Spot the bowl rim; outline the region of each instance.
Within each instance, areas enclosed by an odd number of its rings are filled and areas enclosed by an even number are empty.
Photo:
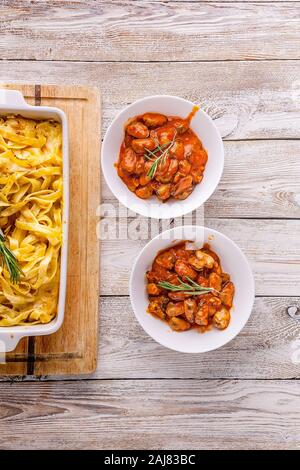
[[[179,204],[184,201],[177,200],[173,207],[169,207],[168,213],[158,213],[159,211],[151,211],[151,200],[140,200],[137,196],[137,204],[135,205],[125,198],[121,198],[116,190],[115,185],[110,183],[110,177],[108,173],[104,155],[110,133],[118,120],[128,110],[140,103],[145,102],[149,102],[154,99],[171,99],[185,104],[189,104],[192,108],[196,104],[180,96],[164,94],[158,94],[156,95],[151,95],[140,98],[132,102],[120,110],[115,116],[109,125],[105,133],[101,148],[101,168],[106,183],[116,199],[128,209],[140,215],[155,219],[165,219],[177,217],[181,217],[188,214],[202,206],[212,195],[215,191],[222,177],[224,166],[224,144],[219,130],[211,117],[200,107],[199,108],[198,113],[202,114],[212,128],[216,135],[216,138],[220,147],[220,151],[218,157],[219,174],[214,183],[208,192],[208,194],[199,204],[195,198],[193,205],[185,204]],[[113,166],[118,160],[118,156],[112,164]],[[148,211],[144,208],[148,206],[149,207]],[[125,184],[122,182],[125,187],[129,191]],[[201,187],[201,184],[196,186]],[[185,201],[189,199],[188,197]]]
[[[252,312],[255,299],[255,282],[253,272],[246,256],[239,246],[230,238],[219,231],[203,225],[184,225],[165,230],[149,241],[138,254],[133,264],[129,281],[129,290],[131,306],[137,321],[145,332],[155,341],[168,349],[187,354],[201,354],[219,349],[227,344],[240,334],[240,333],[247,323]],[[209,230],[209,234],[217,235],[229,242],[239,253],[243,261],[249,277],[250,285],[249,287],[250,297],[248,312],[244,319],[244,321],[234,334],[233,334],[221,344],[215,347],[206,348],[200,351],[189,351],[167,344],[162,340],[155,338],[140,319],[135,307],[135,302],[133,298],[133,288],[132,290],[134,274],[140,260],[147,249],[153,242],[177,230],[182,230],[180,229],[194,230],[203,229],[204,233]]]

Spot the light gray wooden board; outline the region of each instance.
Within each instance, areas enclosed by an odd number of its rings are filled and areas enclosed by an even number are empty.
[[[142,329],[135,319],[128,297],[102,297],[100,300],[101,322],[99,346],[99,361],[97,371],[92,376],[84,376],[80,378],[99,379],[145,379],[162,379],[166,378],[191,379],[215,379],[219,378],[234,379],[286,379],[299,378],[300,370],[300,322],[292,319],[286,314],[286,308],[291,305],[299,305],[300,298],[275,297],[269,298],[257,298],[250,319],[241,333],[232,341],[221,349],[200,355],[196,354],[190,355],[178,353],[164,348],[151,339]],[[32,377],[18,377],[13,380],[32,380]],[[40,380],[50,379],[45,377],[40,377]],[[7,377],[3,377],[3,381],[7,381]]]
[[[66,84],[86,84],[100,87],[103,98],[103,136],[108,125],[120,110],[136,99],[157,93],[178,95],[197,103],[214,119],[222,135],[226,140],[299,138],[300,120],[300,61],[228,62],[128,63],[111,63],[39,62],[27,61],[1,61],[1,80],[6,81],[15,81]]]
[[[25,1],[7,0],[1,2],[0,16],[2,20],[1,30],[0,54],[3,59],[67,60],[114,61],[160,61],[197,60],[300,59],[300,34],[299,7],[297,3],[248,3],[230,2],[226,3],[202,2],[125,1],[119,2],[105,0],[91,1],[82,0],[75,3],[64,0],[45,0]]]
[[[247,448],[256,449],[300,449],[300,409],[299,405],[300,383],[296,381],[210,381],[187,380],[139,381],[96,381],[49,383],[1,384],[0,395],[0,419],[3,423],[3,430],[0,434],[0,449],[7,449],[91,449],[191,449]]]

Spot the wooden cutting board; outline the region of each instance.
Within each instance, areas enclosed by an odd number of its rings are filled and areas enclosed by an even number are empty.
[[[96,235],[96,212],[100,202],[100,116],[100,95],[97,89],[84,87],[71,86],[0,84],[0,88],[16,89],[21,91],[29,104],[53,106],[63,109],[67,115],[69,126],[70,174],[70,221],[68,263],[67,294],[64,324],[60,330],[52,335],[40,337],[23,338],[13,352],[6,354],[6,362],[0,365],[0,375],[29,375],[86,374],[95,371],[97,360],[98,312],[99,282],[99,242]]]

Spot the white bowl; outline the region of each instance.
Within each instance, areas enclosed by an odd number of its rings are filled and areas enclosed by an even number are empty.
[[[210,117],[200,108],[191,122],[191,128],[201,140],[208,153],[208,161],[206,165],[202,182],[196,186],[190,196],[185,200],[170,200],[164,203],[160,202],[155,196],[147,200],[140,199],[128,189],[118,175],[114,164],[118,162],[120,148],[124,135],[124,126],[128,119],[146,112],[158,112],[167,115],[176,115],[184,118],[190,113],[194,105],[192,102],[175,96],[159,95],[144,98],[134,102],[128,106],[117,115],[107,130],[103,143],[101,156],[102,170],[107,184],[116,198],[128,208],[139,214],[149,217],[164,219],[182,216],[198,208],[211,196],[218,184],[222,174],[224,163],[224,148],[220,133]]]
[[[130,297],[135,316],[145,331],[155,340],[162,345],[177,351],[191,353],[202,353],[216,349],[224,345],[234,338],[242,329],[248,320],[253,306],[255,293],[253,274],[245,256],[238,246],[231,240],[220,232],[206,227],[194,226],[182,226],[163,232],[148,243],[137,257],[132,270],[130,281]],[[209,243],[212,249],[219,255],[223,271],[229,273],[232,281],[235,286],[235,292],[231,314],[231,322],[225,330],[218,330],[214,328],[202,334],[195,329],[184,332],[175,332],[171,330],[167,323],[157,319],[147,312],[148,300],[145,275],[147,270],[149,270],[158,251],[173,245],[183,240],[189,240],[196,241],[200,249],[205,242]]]
[[[27,118],[38,119],[52,119],[61,123],[62,127],[62,136],[63,140],[62,144],[63,164],[63,201],[62,228],[62,241],[60,271],[60,280],[58,304],[56,317],[50,322],[46,324],[29,325],[23,326],[0,327],[0,352],[8,352],[14,350],[22,337],[49,335],[57,331],[62,325],[64,318],[67,272],[68,234],[69,208],[69,162],[68,149],[69,145],[68,138],[68,122],[65,114],[60,108],[41,106],[34,106],[27,104],[21,92],[13,90],[0,89],[0,116],[4,116],[8,114],[17,114]]]

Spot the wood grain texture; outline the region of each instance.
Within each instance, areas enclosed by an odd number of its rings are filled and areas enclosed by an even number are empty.
[[[125,297],[113,298],[107,297],[101,299],[100,307],[101,313],[100,353],[101,360],[98,368],[93,377],[98,379],[109,378],[152,378],[192,378],[210,379],[219,378],[244,379],[288,379],[300,377],[300,322],[289,317],[286,311],[287,305],[300,305],[300,298],[257,298],[250,319],[240,334],[232,341],[218,350],[203,354],[183,354],[164,348],[150,338],[139,325],[132,310],[129,298]]]
[[[3,59],[13,59],[101,61],[158,61],[199,60],[300,59],[300,26],[298,5],[294,3],[247,3],[231,2],[227,3],[201,2],[125,1],[119,2],[103,0],[70,2],[65,0],[28,0],[20,2],[15,0],[1,1],[0,15],[2,19],[1,28],[0,54]]]
[[[205,206],[206,224],[227,234],[243,247],[254,268],[257,294],[276,297],[257,297],[250,320],[238,337],[221,349],[202,355],[183,355],[163,348],[146,335],[135,319],[128,296],[128,278],[134,258],[150,237],[148,222],[141,222],[142,240],[103,240],[101,264],[101,323],[99,347],[100,360],[93,376],[73,376],[71,381],[34,383],[19,363],[19,379],[32,383],[0,383],[0,448],[97,449],[164,449],[200,448],[227,449],[299,449],[300,435],[299,394],[299,375],[299,323],[286,315],[286,306],[300,304],[299,281],[299,195],[300,61],[300,37],[299,2],[285,1],[157,0],[146,2],[139,0],[71,0],[1,0],[0,5],[0,55],[2,80],[32,83],[85,84],[98,87],[103,93],[103,131],[123,107],[141,97],[157,93],[178,95],[200,104],[214,120],[225,140],[225,170],[218,189]],[[120,208],[120,232],[127,230],[125,222],[128,215],[129,229],[134,239],[136,228],[132,213]],[[102,183],[103,199],[112,213],[118,207],[107,186]],[[237,220],[237,218],[276,218],[281,220]],[[20,355],[27,350],[27,339],[19,347]],[[184,222],[197,221],[198,213],[187,218]],[[42,376],[40,380],[59,379],[59,376]],[[110,231],[115,229],[111,218]]]
[[[7,358],[7,363],[0,366],[0,373],[9,375],[20,374],[20,363],[23,368],[25,363],[31,364],[26,373],[30,374],[89,373],[96,369],[97,355],[98,295],[99,291],[99,245],[96,234],[96,209],[100,202],[99,169],[100,136],[99,132],[100,122],[100,99],[98,91],[84,87],[60,87],[42,85],[40,89],[39,103],[46,106],[56,106],[65,111],[68,119],[69,133],[70,175],[70,216],[69,247],[66,308],[63,326],[58,332],[50,336],[38,337],[29,341],[28,355],[19,352],[21,345],[14,353],[10,353]],[[20,89],[24,94],[25,98],[34,96],[36,89],[30,90],[25,86],[10,85],[6,87]]]
[[[300,155],[300,141],[281,140],[283,141],[243,141],[225,142],[225,163],[223,175],[217,189],[205,204],[204,209],[205,218],[225,218],[300,218],[300,191],[299,187],[300,173],[299,159]],[[102,180],[102,203],[107,204],[113,204],[117,213],[119,209],[118,202],[111,192],[103,177]]]
[[[173,2],[182,3],[186,2],[191,3],[199,3],[197,4],[204,3],[233,3],[234,0],[216,0],[212,2],[212,0],[164,0],[164,3],[170,2],[175,3]],[[236,3],[270,3],[270,2],[274,3],[278,2],[285,3],[291,3],[291,2],[295,3],[299,3],[300,1],[300,0],[254,0],[236,0]],[[161,0],[151,0],[154,2],[161,2]],[[136,0],[131,0],[134,1]]]
[[[175,380],[151,381],[96,381],[51,383],[1,384],[0,397],[1,402],[0,421],[5,432],[0,433],[0,449],[120,449],[250,449],[299,449],[300,431],[300,414],[299,407],[300,383],[296,381],[221,381]]]
[[[3,80],[12,81],[20,80],[30,82],[66,84],[89,84],[100,88],[103,96],[103,132],[120,110],[135,100],[145,96],[159,93],[177,95],[199,104],[214,120],[220,131],[223,138],[227,140],[256,139],[272,139],[299,138],[300,118],[300,61],[235,62],[171,63],[112,63],[38,62],[32,61],[12,62],[2,61],[1,66],[1,75]]]
[[[204,225],[222,232],[238,244],[248,258],[254,273],[256,284],[256,294],[264,296],[299,296],[300,272],[300,240],[299,236],[300,220],[251,220],[229,219],[205,219]],[[101,250],[102,272],[101,291],[103,295],[127,295],[130,272],[134,261],[140,251],[158,230],[158,226],[155,221],[151,223],[141,216],[132,220],[123,218],[119,219],[119,232],[116,232],[116,221],[109,218],[101,220],[100,227],[100,236],[108,238],[102,241]],[[132,239],[112,240],[116,233],[121,233],[124,237],[128,232]],[[170,228],[170,221],[163,221],[161,225],[162,230]],[[183,219],[185,224],[195,222],[193,218],[187,217]],[[196,221],[199,225],[203,224],[200,216]],[[183,225],[177,217],[175,225]]]
[[[299,379],[300,347],[300,323],[287,315],[286,308],[291,305],[300,305],[300,297],[287,297],[257,298],[250,319],[240,334],[228,344],[216,351],[204,354],[181,354],[164,348],[150,338],[144,331],[136,320],[128,297],[102,297],[100,301],[101,323],[99,346],[99,360],[97,369],[93,375],[85,376],[64,376],[69,379],[138,379],[221,379]],[[50,375],[39,377],[40,380],[61,380],[62,377]],[[23,376],[21,371],[19,376],[13,380],[30,381],[35,377]],[[0,377],[0,381],[7,381],[8,377]]]

